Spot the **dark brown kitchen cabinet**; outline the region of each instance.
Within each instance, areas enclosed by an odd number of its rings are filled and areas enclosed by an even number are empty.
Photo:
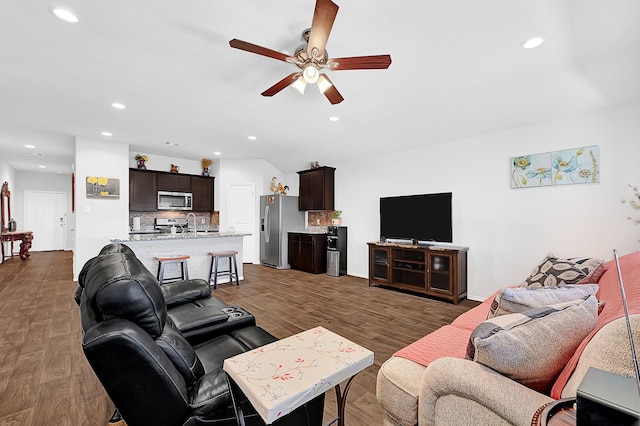
[[[317,274],[326,272],[326,256],[327,246],[325,234],[317,234],[295,233],[290,232],[288,235],[288,259],[291,269]]]
[[[318,210],[334,210],[334,180],[335,168],[331,167],[323,166],[318,168],[296,172],[299,174],[299,211]]]
[[[148,170],[143,170],[131,168],[129,175],[129,210],[142,212],[149,211],[157,211],[157,191],[184,192],[188,192],[193,194],[193,211],[200,212],[210,212],[214,211],[214,177],[205,177],[197,175],[190,175]]]
[[[163,172],[158,172],[158,191],[183,192],[191,192],[191,175],[183,175],[175,173]]]
[[[157,207],[157,173],[152,171],[134,169],[130,169],[129,178],[129,210],[134,211],[156,211]]]
[[[193,211],[203,211],[210,212],[214,210],[214,177],[206,177],[191,175],[191,191],[193,195]]]

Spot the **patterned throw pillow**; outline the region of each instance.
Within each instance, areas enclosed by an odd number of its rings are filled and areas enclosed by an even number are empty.
[[[568,259],[562,259],[549,255],[536,267],[528,278],[521,285],[521,287],[539,287],[572,284],[576,284],[587,277],[587,273],[576,263]]]
[[[536,308],[522,312],[495,317],[481,323],[471,334],[467,349],[466,358],[482,364],[536,391],[547,393],[558,375],[585,337],[597,326],[597,302],[594,296],[585,296],[584,298],[540,308]]]
[[[598,289],[598,284],[585,284],[583,285],[573,285],[538,287],[527,287],[507,288],[503,289],[497,294],[492,303],[488,314],[487,319],[502,315],[522,312],[534,308],[547,306],[559,303],[571,301],[589,295],[595,296]]]
[[[584,258],[573,258],[567,259],[571,262],[575,263],[587,276],[578,282],[578,284],[598,283],[601,277],[605,270],[605,263],[604,259],[598,258]]]

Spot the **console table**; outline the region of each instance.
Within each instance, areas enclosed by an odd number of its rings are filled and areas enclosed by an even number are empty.
[[[13,250],[15,241],[21,241],[19,255],[21,260],[26,260],[30,255],[29,250],[32,245],[33,235],[32,231],[15,231],[13,232],[3,232],[1,235],[1,239],[0,244],[2,247],[2,259],[3,263],[6,257],[13,257]],[[4,243],[7,242],[11,242],[10,256],[5,256]]]
[[[10,192],[8,188],[8,182],[5,181],[0,188],[0,241],[2,260],[3,263],[6,257],[4,247],[6,242],[11,242],[10,257],[13,257],[14,241],[21,241],[19,255],[24,262],[30,255],[29,250],[32,244],[33,234],[31,231],[15,231],[15,222],[11,223],[11,215]]]
[[[344,415],[347,394],[354,378],[362,370],[373,364],[374,353],[322,327],[317,327],[224,360],[223,368],[244,393],[267,425],[271,423],[331,388],[335,388],[337,399],[338,417],[327,424],[336,422],[340,426],[344,426]],[[343,393],[339,384],[348,379]]]
[[[436,245],[423,246],[394,244],[377,242],[369,243],[369,285],[380,285],[419,293],[449,300],[456,304],[467,296],[467,247],[447,245],[440,246]]]

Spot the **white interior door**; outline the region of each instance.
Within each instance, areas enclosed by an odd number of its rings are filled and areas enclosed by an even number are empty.
[[[31,251],[64,250],[65,244],[66,213],[65,209],[66,201],[66,194],[62,192],[25,191],[25,225],[24,229],[32,231],[34,236]]]
[[[228,226],[234,228],[239,232],[248,232],[253,235],[243,237],[243,263],[252,263],[255,261],[256,245],[256,226],[255,203],[255,184],[232,184],[228,186],[229,201]]]

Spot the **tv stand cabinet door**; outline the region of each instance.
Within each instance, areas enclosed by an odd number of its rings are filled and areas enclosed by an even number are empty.
[[[390,269],[391,262],[390,255],[391,257],[390,248],[369,243],[369,286],[375,284],[390,285],[390,279],[391,276]]]
[[[467,290],[466,261],[466,249],[441,249],[431,250],[427,253],[427,294],[438,297],[444,298],[450,300],[456,305],[462,298],[466,297]]]

